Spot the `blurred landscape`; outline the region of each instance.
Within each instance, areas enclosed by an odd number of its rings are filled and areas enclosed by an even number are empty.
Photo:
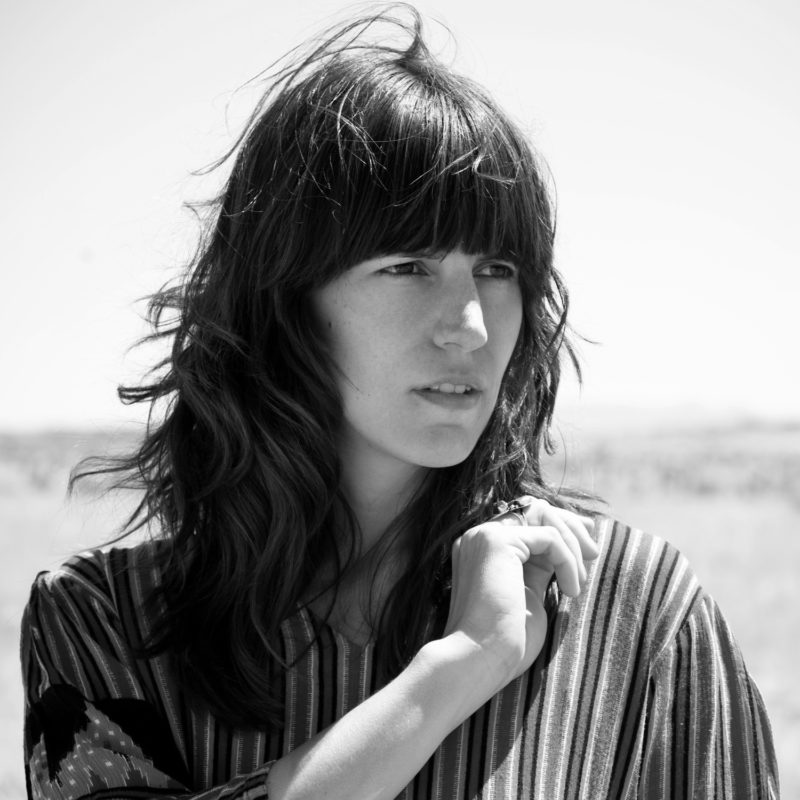
[[[557,437],[558,452],[547,460],[550,479],[603,497],[611,515],[670,540],[686,554],[705,588],[714,596],[731,624],[766,703],[772,721],[781,772],[782,797],[800,797],[800,695],[793,677],[800,659],[800,586],[797,572],[800,561],[800,423],[671,420],[667,423],[580,425],[561,425]],[[32,580],[39,571],[57,566],[74,551],[99,544],[113,535],[132,506],[135,497],[100,497],[97,485],[90,483],[69,501],[65,495],[69,469],[84,456],[124,450],[134,444],[136,433],[129,430],[0,434],[0,543],[6,575],[0,586],[0,716],[0,798],[24,798],[22,759],[22,704],[18,660],[19,621]]]

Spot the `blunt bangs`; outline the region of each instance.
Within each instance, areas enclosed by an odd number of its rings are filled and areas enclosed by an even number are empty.
[[[280,259],[286,268],[263,278],[301,289],[322,285],[356,263],[385,253],[443,253],[456,249],[506,258],[519,266],[528,285],[540,286],[549,267],[552,226],[550,203],[534,155],[521,133],[479,86],[442,67],[419,42],[404,51],[370,48],[330,55],[294,84],[285,85],[269,105],[280,109],[278,122],[261,139],[276,145],[261,152],[261,197],[272,207],[258,209],[265,217],[295,231],[290,259]]]
[[[448,252],[457,247],[471,253],[482,252],[510,259],[523,267],[537,262],[537,219],[549,217],[549,209],[541,207],[543,195],[532,154],[509,122],[495,111],[476,89],[463,81],[456,85],[433,76],[408,76],[394,69],[373,73],[373,85],[349,96],[348,108],[340,108],[330,184],[334,189],[329,200],[336,206],[339,225],[328,233],[336,242],[337,261],[341,268],[382,253]]]

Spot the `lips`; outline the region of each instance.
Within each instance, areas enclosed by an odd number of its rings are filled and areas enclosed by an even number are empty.
[[[475,391],[474,387],[467,384],[456,384],[445,382],[444,383],[436,384],[425,388],[421,391],[440,392],[446,394],[463,394]]]
[[[428,404],[432,404],[451,412],[459,410],[471,410],[477,408],[481,405],[482,392],[476,389],[462,392],[450,391],[444,391],[440,389],[425,388],[414,390],[414,393]]]
[[[416,387],[415,391],[428,392],[434,392],[451,395],[456,394],[462,395],[483,391],[483,383],[477,376],[468,374],[449,374],[440,377],[428,383]]]

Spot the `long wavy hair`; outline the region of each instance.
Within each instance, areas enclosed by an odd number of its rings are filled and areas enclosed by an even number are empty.
[[[280,624],[305,602],[307,588],[329,573],[328,592],[362,559],[357,523],[342,493],[336,435],[343,414],[334,366],[310,308],[309,294],[353,265],[378,254],[463,251],[498,254],[519,266],[525,318],[492,416],[469,458],[453,467],[433,470],[390,529],[407,537],[408,564],[374,620],[388,675],[400,672],[427,637],[440,634],[446,617],[451,543],[464,531],[487,517],[496,501],[526,492],[565,507],[571,498],[547,485],[539,465],[542,449],[552,450],[548,433],[564,354],[576,362],[567,334],[567,292],[553,264],[554,216],[543,171],[522,133],[482,88],[440,63],[426,46],[418,12],[403,4],[337,27],[268,73],[268,86],[240,138],[217,166],[233,161],[223,192],[210,205],[207,230],[183,278],[151,296],[152,339],[170,341],[171,353],[140,386],[119,387],[123,402],[151,404],[146,435],[133,455],[77,467],[71,482],[91,474],[112,474],[116,486],[144,490],[122,536],[145,526],[156,531],[161,585],[151,602],[160,609],[152,637],[140,647],[144,657],[170,652],[186,688],[231,724],[280,726],[283,712],[275,687],[266,684],[267,666],[281,663]]]

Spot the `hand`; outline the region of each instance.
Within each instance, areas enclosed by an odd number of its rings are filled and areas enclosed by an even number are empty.
[[[547,587],[554,573],[561,591],[573,598],[579,594],[586,580],[585,560],[595,559],[600,552],[589,533],[595,527],[592,519],[552,506],[544,501],[523,495],[514,505],[520,510],[508,512],[469,529],[454,543],[452,553],[453,575],[449,614],[444,635],[464,635],[484,653],[489,669],[496,673],[498,689],[529,668],[540,651],[545,639],[547,622],[543,602]]]

